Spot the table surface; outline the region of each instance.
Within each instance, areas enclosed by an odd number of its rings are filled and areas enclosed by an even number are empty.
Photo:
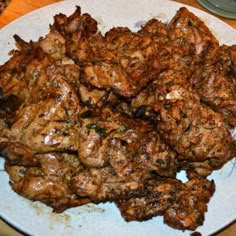
[[[0,15],[0,29],[9,23],[23,15],[36,9],[53,3],[59,2],[62,0],[11,0],[10,4],[9,5],[5,11]],[[0,236],[22,236],[22,234],[20,233],[0,219]],[[232,223],[217,234],[214,236],[235,236],[236,234],[236,223]],[[209,13],[209,12],[199,5],[196,0],[176,0],[176,2],[178,2],[186,4],[197,8],[205,11]],[[221,17],[217,17],[220,19],[224,21],[236,29],[236,20],[232,20]]]

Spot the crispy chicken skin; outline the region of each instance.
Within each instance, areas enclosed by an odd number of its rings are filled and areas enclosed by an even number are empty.
[[[49,206],[56,212],[62,212],[71,207],[83,205],[87,203],[114,202],[126,221],[142,221],[163,214],[165,223],[174,228],[182,230],[194,230],[203,223],[207,205],[215,190],[214,182],[205,178],[213,171],[220,168],[236,154],[235,141],[231,136],[229,129],[235,126],[236,46],[220,45],[215,37],[200,19],[185,8],[181,8],[167,25],[155,19],[148,20],[136,33],[125,27],[114,27],[104,33],[100,32],[98,22],[78,7],[70,17],[63,14],[56,15],[47,35],[35,41],[26,42],[18,36],[14,36],[18,49],[11,52],[11,57],[5,64],[0,66],[0,153],[5,159],[5,169],[9,175],[11,188],[18,194],[33,201],[39,201]],[[184,183],[176,178],[177,174],[181,169],[187,172],[188,181]]]

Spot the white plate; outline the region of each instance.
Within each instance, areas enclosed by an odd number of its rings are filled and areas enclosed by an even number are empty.
[[[0,170],[0,216],[13,225],[23,231],[31,235],[46,236],[79,235],[88,236],[95,235],[116,236],[131,235],[135,236],[140,235],[166,235],[170,236],[189,235],[188,231],[182,232],[171,228],[163,224],[163,217],[156,217],[151,220],[141,223],[135,222],[127,223],[124,221],[116,207],[112,204],[107,204],[91,205],[70,209],[62,214],[55,214],[51,212],[51,209],[39,203],[33,203],[21,197],[12,191],[8,183],[8,175],[4,172]],[[8,51],[15,47],[13,38],[13,34],[17,34],[26,40],[37,40],[39,36],[45,35],[48,31],[50,22],[52,23],[54,15],[60,12],[67,14],[71,14],[75,9],[76,4],[82,7],[82,12],[89,12],[100,24],[100,29],[105,31],[114,26],[127,26],[136,31],[141,23],[155,17],[165,22],[171,18],[182,5],[177,2],[158,0],[69,0],[68,1],[55,4],[49,6],[35,11],[17,20],[5,27],[0,32],[0,64],[4,63],[8,58]],[[233,169],[233,160],[223,167],[223,169],[216,172],[209,178],[215,179],[216,185],[216,191],[209,204],[204,225],[196,230],[204,235],[211,234],[234,220],[236,215],[236,168]],[[206,22],[209,27],[222,44],[236,44],[236,34],[235,30],[216,18],[208,14],[193,8],[189,7],[188,8]],[[0,158],[0,169],[3,169],[3,159]]]

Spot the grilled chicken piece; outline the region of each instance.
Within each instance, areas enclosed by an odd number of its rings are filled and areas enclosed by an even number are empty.
[[[112,90],[116,93],[122,96],[127,97],[133,96],[159,73],[160,69],[158,62],[154,57],[155,51],[155,45],[154,45],[150,35],[142,33],[132,33],[129,29],[120,27],[111,29],[104,37],[97,30],[97,22],[87,14],[81,15],[80,8],[77,8],[77,10],[73,15],[68,18],[62,14],[58,15],[54,18],[55,21],[51,28],[52,37],[46,37],[45,42],[50,45],[53,41],[55,32],[59,32],[66,40],[66,54],[78,64],[83,67],[83,81],[99,89]],[[163,23],[161,28],[164,28]]]
[[[164,88],[159,90],[160,102],[162,104],[156,106],[157,110],[159,109],[160,115],[160,120],[157,128],[160,133],[160,136],[169,144],[174,148],[179,155],[178,158],[181,160],[185,160],[189,162],[200,162],[208,160],[212,169],[218,169],[235,155],[235,143],[229,131],[223,121],[222,116],[209,108],[201,104],[198,96],[188,87],[181,87],[176,85]]]
[[[46,154],[42,154],[36,155],[36,158],[41,165],[37,167],[29,167],[17,165],[18,166],[6,164],[5,166],[6,170],[9,174],[10,178],[10,183],[14,191],[30,200],[43,202],[53,208],[54,212],[62,212],[68,208],[86,204],[91,201],[87,198],[78,198],[70,189],[70,182],[73,175],[81,171],[83,168],[80,164],[76,155],[74,155],[63,153],[50,153]]]
[[[83,80],[97,88],[109,90],[111,89],[116,93],[124,97],[129,97],[133,96],[145,86],[148,82],[153,80],[159,73],[161,69],[159,63],[155,58],[156,49],[152,39],[149,35],[134,33],[126,28],[119,27],[112,29],[106,33],[105,38],[106,47],[101,49],[99,55],[100,59],[96,57],[87,63],[84,63],[84,71]]]
[[[172,18],[168,25],[169,36],[172,40],[179,41],[184,41],[189,44],[193,44],[196,50],[196,54],[202,59],[204,58],[205,62],[211,62],[214,58],[215,54],[218,49],[219,45],[218,41],[205,24],[205,23],[192,13],[188,11],[186,7],[181,7],[178,11],[176,15]]]
[[[133,112],[135,117],[147,118],[153,120],[157,119],[153,113],[153,106],[157,103],[159,99],[157,91],[163,86],[180,85],[184,85],[189,83],[189,79],[195,69],[195,64],[197,63],[197,59],[195,56],[195,52],[191,45],[180,41],[175,41],[169,40],[164,43],[159,45],[157,50],[156,57],[159,62],[162,69],[157,77],[136,95],[131,101],[131,109]]]
[[[53,55],[48,54],[44,52],[37,42],[32,42],[28,43],[24,42],[18,37],[16,37],[21,46],[20,46],[19,50],[14,51],[11,59],[0,67],[0,87],[5,97],[12,95],[16,96],[22,102],[26,99],[32,98],[32,96],[34,93],[33,89],[40,90],[37,86],[41,82],[39,77],[47,76],[54,77],[55,73],[65,75],[66,80],[71,84],[75,86],[78,82],[79,72],[79,67],[75,65],[71,62],[69,63],[59,64],[54,60]],[[47,73],[47,75],[43,74]],[[44,84],[40,84],[41,86]]]
[[[136,86],[132,84],[131,80],[132,79],[127,76],[125,71],[123,70],[121,66],[116,63],[108,62],[103,62],[99,61],[95,63],[87,63],[85,66],[83,78],[86,82],[99,89],[104,89],[108,91],[112,88],[114,92],[125,97],[129,97],[135,94],[136,92]]]
[[[108,109],[104,109],[101,114],[97,117],[84,120],[80,131],[79,140],[79,158],[82,163],[88,167],[99,168],[111,165],[119,177],[126,178],[132,178],[136,180],[148,178],[146,177],[150,175],[150,172],[163,176],[174,177],[176,174],[176,162],[175,153],[161,141],[157,133],[153,131],[153,127],[147,122],[139,120],[126,119],[117,113],[113,113]]]
[[[77,151],[77,142],[78,130],[77,115],[79,110],[79,106],[77,98],[73,91],[67,83],[57,78],[55,81],[55,96],[51,92],[50,97],[39,102],[25,106],[23,105],[17,112],[15,119],[15,121],[10,128],[3,131],[2,136],[8,137],[9,141],[20,142],[24,145],[29,146],[35,152],[62,151],[64,150]]]
[[[34,103],[40,101],[45,98],[50,97],[56,97],[63,96],[63,93],[69,93],[70,89],[72,94],[71,96],[76,97],[75,91],[76,91],[80,75],[80,69],[76,64],[57,65],[56,62],[39,47],[31,53],[35,53],[31,61],[27,64],[27,68],[25,71],[23,79],[27,86],[28,92],[28,99],[23,101],[26,103]]]
[[[219,48],[216,55],[216,62],[209,65],[203,65],[200,61],[200,65],[196,67],[196,69],[191,79],[191,83],[193,87],[198,93],[202,101],[210,106],[214,110],[222,114],[226,122],[230,125],[234,127],[236,126],[236,72],[235,74],[234,69],[236,62],[236,55],[235,57],[232,55],[236,54],[236,47],[228,47],[224,45]]]
[[[174,228],[185,230],[186,229],[194,230],[200,225],[202,225],[204,220],[204,214],[207,210],[207,204],[215,190],[215,183],[206,179],[194,179],[184,183],[176,179],[162,178],[158,178],[150,181],[145,185],[145,191],[143,191],[144,196],[131,198],[127,200],[125,199],[117,201],[117,205],[122,215],[126,221],[140,221],[147,220],[158,215],[163,215],[165,223]]]
[[[76,91],[73,87],[77,85],[79,76],[79,70],[77,65],[64,65],[56,66],[50,58],[39,48],[35,53],[35,58],[29,62],[25,71],[22,79],[27,86],[27,95],[18,109],[10,127],[3,130],[2,135],[3,136],[7,137],[10,142],[22,143],[22,145],[30,147],[33,152],[64,151],[64,150],[73,151],[77,151],[78,117],[80,110],[79,102]]]
[[[155,216],[159,215],[163,215],[166,210],[176,201],[176,194],[182,190],[181,188],[183,184],[177,179],[165,178],[164,179],[160,178],[156,178],[151,180],[145,184],[145,190],[142,191],[141,195],[137,197],[133,197],[129,199],[123,199],[116,201],[116,203],[123,217],[127,221],[142,221],[147,220]]]
[[[128,193],[132,195],[137,194],[143,187],[144,182],[155,175],[171,177],[175,177],[177,169],[177,163],[175,153],[161,141],[157,133],[153,131],[151,126],[147,122],[139,120],[134,121],[123,117],[118,114],[112,113],[106,108],[99,117],[92,118],[85,120],[82,126],[79,137],[79,158],[82,163],[90,169],[83,171],[73,178],[72,185],[73,191],[80,196],[86,196],[97,202],[98,201],[112,200],[125,197],[127,198]]]
[[[50,28],[52,32],[56,32],[60,34],[65,41],[65,43],[63,42],[61,49],[65,50],[66,54],[75,62],[78,64],[88,59],[90,59],[96,56],[98,48],[97,46],[101,45],[102,41],[99,40],[104,38],[97,34],[98,33],[97,22],[89,14],[85,13],[86,14],[81,14],[81,10],[78,6],[75,11],[72,15],[68,17],[63,14],[59,14],[54,17],[54,22]],[[89,39],[94,37],[96,39],[90,40],[96,43],[94,45],[90,45]],[[52,38],[50,36],[49,40]]]
[[[215,186],[214,182],[206,179],[200,179],[196,178],[189,181],[182,186],[183,190],[179,192],[176,190],[176,195],[177,201],[174,201],[173,205],[172,205],[165,211],[164,216],[164,222],[170,226],[177,229],[184,230],[184,229],[195,230],[198,226],[203,224],[204,220],[204,214],[207,210],[207,204],[212,196],[215,190]]]
[[[97,31],[97,22],[87,13],[85,13],[81,15],[81,8],[77,5],[75,12],[69,16],[68,17],[65,15],[61,13],[54,16],[54,21],[50,28],[57,31],[66,39],[70,39],[73,35],[75,33],[81,33],[84,35],[92,35],[96,33]]]
[[[161,71],[169,69],[176,70],[181,70],[188,68],[189,74],[191,74],[190,65],[193,61],[192,56],[194,51],[182,44],[167,43],[163,44],[152,39],[152,35],[145,34],[147,42],[142,42],[141,46],[139,40],[143,37],[141,33],[136,35],[130,34],[129,36],[131,39],[124,37],[121,31],[124,30],[127,35],[127,29],[113,29],[108,34],[107,39],[110,44],[109,48],[114,48],[116,59],[105,61],[97,61],[86,64],[84,70],[85,75],[83,76],[86,81],[96,87],[102,89],[109,89],[112,87],[115,92],[125,97],[130,97],[136,94],[151,81],[156,80]],[[118,41],[122,45],[116,45]],[[115,39],[109,39],[113,36]],[[122,34],[123,38],[118,35]],[[106,55],[103,57],[107,60]],[[115,37],[114,34],[119,34]],[[116,48],[119,48],[118,53]],[[112,42],[116,40],[115,43]]]

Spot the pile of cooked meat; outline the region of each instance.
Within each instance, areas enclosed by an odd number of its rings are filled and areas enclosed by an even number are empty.
[[[88,14],[82,14],[78,6],[76,10],[71,16],[57,14],[48,34],[37,41],[26,42],[17,35],[14,36],[18,49],[11,52],[11,57],[0,69],[0,153],[5,159],[5,168],[9,175],[11,188],[22,196],[33,201],[39,201],[53,208],[55,212],[62,212],[67,209],[89,203],[114,202],[126,221],[143,221],[158,215],[163,215],[165,223],[174,228],[184,230],[193,230],[203,223],[207,205],[215,190],[214,181],[207,179],[211,172],[220,168],[236,155],[235,141],[229,132],[236,124],[236,45],[231,46],[221,45],[200,19],[185,8],[181,8],[167,25],[155,19],[150,19],[136,33],[125,27],[114,27],[104,34],[99,31],[97,22]],[[182,182],[175,176],[182,170],[187,172],[188,182]]]

